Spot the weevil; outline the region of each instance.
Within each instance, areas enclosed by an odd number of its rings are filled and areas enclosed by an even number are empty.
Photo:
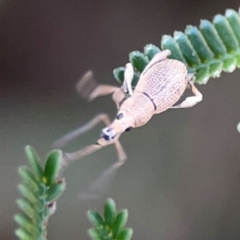
[[[61,138],[55,142],[55,147],[63,147],[66,143],[89,130],[102,121],[106,124],[106,128],[102,129],[102,134],[95,144],[90,145],[81,150],[71,153],[65,153],[61,168],[65,168],[70,162],[90,154],[110,144],[115,144],[118,155],[118,160],[111,169],[113,169],[123,164],[126,160],[127,156],[119,141],[120,135],[126,131],[143,126],[155,115],[163,112],[171,108],[186,108],[191,107],[202,101],[202,95],[190,80],[194,76],[188,73],[187,68],[184,63],[173,59],[169,59],[171,52],[170,50],[165,50],[156,54],[146,67],[140,76],[139,82],[133,91],[131,83],[134,76],[134,69],[131,63],[127,63],[124,75],[124,81],[121,87],[99,84],[94,80],[92,71],[88,71],[80,80],[76,86],[77,92],[83,97],[91,101],[98,97],[112,94],[113,101],[117,104],[118,111],[115,119],[111,123],[107,114],[100,114],[95,117],[85,125]],[[180,103],[176,104],[188,86],[192,89],[193,96],[188,97]]]

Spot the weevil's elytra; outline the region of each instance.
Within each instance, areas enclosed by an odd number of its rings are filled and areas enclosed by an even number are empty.
[[[143,126],[156,114],[158,114],[170,108],[187,108],[193,106],[202,100],[202,95],[193,84],[189,82],[192,76],[187,73],[187,68],[182,62],[167,58],[172,53],[168,50],[164,50],[156,54],[145,68],[141,75],[135,90],[133,92],[131,85],[134,75],[133,65],[129,62],[126,66],[123,85],[121,87],[99,84],[94,80],[91,70],[85,74],[77,85],[77,90],[81,95],[89,100],[93,100],[97,97],[112,94],[112,97],[118,109],[118,113],[115,120],[111,123],[107,114],[100,114],[93,118],[90,122],[60,139],[55,144],[56,147],[63,146],[68,142],[93,128],[97,124],[102,121],[106,124],[106,128],[103,128],[101,138],[97,139],[97,144],[93,144],[73,153],[66,153],[62,163],[62,167],[66,167],[70,162],[88,155],[110,144],[115,144],[117,151],[119,161],[112,166],[112,169],[116,168],[123,164],[127,157],[118,139],[122,133],[131,129]],[[194,96],[188,97],[183,101],[178,104],[176,104],[184,92],[189,83]],[[130,95],[126,97],[125,92]]]
[[[135,89],[135,92],[142,92],[147,94],[153,101],[156,107],[155,113],[157,114],[162,112],[173,106],[179,99],[181,97],[187,86],[188,81],[187,70],[186,66],[180,61],[170,59],[166,59],[155,64],[148,70],[141,77],[137,86]]]

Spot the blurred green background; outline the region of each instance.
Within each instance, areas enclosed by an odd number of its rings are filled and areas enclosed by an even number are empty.
[[[18,166],[27,163],[23,147],[28,144],[35,147],[43,158],[51,149],[51,143],[62,135],[80,126],[100,112],[108,112],[113,119],[116,113],[115,105],[110,97],[100,98],[88,104],[77,95],[74,87],[80,76],[88,69],[93,69],[98,82],[118,85],[111,74],[113,69],[127,62],[129,52],[133,50],[142,50],[146,44],[151,43],[158,45],[163,34],[172,34],[174,30],[184,30],[187,24],[198,25],[200,19],[211,19],[217,13],[224,13],[226,8],[238,9],[240,1],[232,0],[225,1],[189,0],[108,1],[86,0],[19,1],[2,0],[0,6],[0,134],[1,138],[0,151],[0,240],[16,239],[13,233],[16,226],[12,217],[18,210],[15,201],[20,195],[16,187],[20,180],[17,172]],[[118,208],[128,208],[130,215],[128,225],[134,229],[133,239],[196,240],[240,239],[240,136],[235,127],[240,120],[240,70],[230,74],[224,74],[218,79],[211,79],[207,85],[198,87],[204,95],[204,101],[192,109],[178,110],[171,110],[155,117],[144,127],[123,135],[121,141],[128,155],[128,161],[117,173],[103,197],[97,200],[78,200],[77,194],[82,192],[103,170],[117,159],[114,147],[108,147],[71,166],[65,174],[67,188],[63,196],[59,199],[57,213],[50,219],[49,230],[49,240],[82,240],[89,239],[86,230],[91,226],[86,217],[86,211],[91,208],[100,210],[107,197],[114,197]],[[73,151],[95,142],[103,125],[99,126],[68,146],[66,151]]]

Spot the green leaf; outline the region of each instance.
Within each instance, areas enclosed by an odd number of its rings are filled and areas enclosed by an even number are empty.
[[[113,238],[117,238],[116,237],[124,226],[125,226],[126,223],[128,218],[128,212],[125,208],[125,210],[120,211],[117,216],[112,228]]]
[[[130,240],[132,236],[133,232],[134,231],[130,228],[126,229],[123,229],[117,237],[116,240]]]
[[[25,151],[28,158],[30,164],[38,180],[41,180],[43,176],[43,169],[41,164],[40,163],[40,159],[36,151],[33,147],[29,146],[26,146]]]
[[[145,55],[142,53],[138,51],[134,51],[129,54],[129,59],[130,61],[133,65],[136,70],[137,68],[137,71],[142,72],[149,62]]]
[[[225,14],[228,21],[235,35],[238,40],[239,44],[240,42],[240,30],[239,32],[240,26],[240,17],[238,13],[234,10],[230,9],[227,9]]]
[[[89,210],[87,213],[87,216],[90,222],[95,226],[104,226],[105,224],[103,219],[101,215],[97,212],[93,210]]]
[[[185,33],[178,31],[174,31],[174,37],[167,35],[163,35],[161,42],[161,50],[169,49],[171,52],[170,59],[175,59],[184,63],[188,69],[188,73],[192,73],[195,74],[193,80],[200,84],[206,84],[210,77],[219,77],[222,71],[230,72],[234,71],[236,67],[240,67],[240,12],[231,9],[227,9],[225,16],[219,14],[215,16],[212,23],[207,20],[201,20],[199,28],[192,26],[187,26]],[[149,44],[144,49],[144,54],[140,52],[135,51],[143,60],[145,55],[149,61],[159,49],[155,45]],[[141,74],[144,69],[144,65],[135,69],[135,73]]]
[[[64,179],[61,179],[63,180],[57,182],[57,183],[52,184],[47,191],[46,201],[49,202],[55,201],[58,197],[59,198],[64,191],[66,187],[66,184]]]
[[[25,230],[21,228],[20,228],[16,230],[15,233],[17,236],[18,237],[23,240],[33,240],[34,238],[34,236]]]
[[[171,52],[170,58],[174,59],[184,62],[182,63],[186,63],[186,60],[185,60],[179,47],[175,40],[176,39],[174,39],[170,36],[168,35],[164,35],[161,41],[161,46],[163,50],[169,49]]]
[[[227,49],[228,53],[232,53],[236,51],[239,47],[238,41],[237,40],[228,22],[225,17],[219,14],[218,14],[214,17],[213,22],[215,27],[219,35]]]
[[[113,199],[109,198],[111,199],[108,199],[104,206],[104,215],[105,221],[108,226],[112,226],[114,222],[116,215],[116,205]]]
[[[99,234],[97,230],[94,228],[90,228],[89,230],[88,228],[88,233],[91,239],[94,240],[103,240],[99,238]]]
[[[186,34],[191,42],[191,43],[193,47],[197,53],[202,62],[205,63],[213,59],[213,54],[209,48],[206,42],[201,33],[197,28],[198,27],[191,26],[187,26],[186,31],[185,29]]]
[[[210,21],[206,20],[201,20],[200,27],[201,32],[203,35],[208,45],[217,58],[218,58],[225,55],[227,52],[226,48],[223,44],[216,30]]]
[[[238,69],[240,66],[240,55],[238,55],[236,56],[237,64]]]
[[[117,80],[118,81],[121,83],[125,82],[124,81],[124,76],[125,68],[124,67],[121,67],[114,69],[113,74],[114,76]]]
[[[22,195],[28,200],[32,203],[35,204],[39,201],[38,200],[37,198],[32,192],[26,185],[20,184],[18,187]]]
[[[58,150],[54,150],[48,155],[47,160],[45,165],[44,174],[44,181],[45,181],[47,186],[49,186],[57,181],[57,177],[61,166],[62,156],[62,151]]]
[[[222,72],[223,67],[223,63],[221,61],[218,61],[211,63],[209,70],[209,72],[212,78],[213,77],[219,77],[221,72]]]
[[[156,46],[152,44],[149,44],[145,46],[144,49],[144,54],[147,56],[149,61],[159,52],[160,52],[160,49]]]
[[[113,73],[115,78],[116,78],[119,83],[123,84],[124,80],[124,75],[125,69],[124,67],[120,67],[115,69],[114,69]],[[134,76],[132,82],[132,84],[131,84],[134,89],[137,84],[139,79],[140,74],[136,72],[135,71]]]
[[[37,192],[39,189],[36,177],[35,176],[29,167],[25,166],[21,166],[20,168],[19,166],[19,174],[22,178],[23,179],[25,184],[34,192]]]
[[[35,214],[35,210],[34,207],[28,200],[24,199],[19,199],[18,198],[17,203],[19,207],[29,218],[33,218]]]
[[[200,68],[198,69],[197,69],[196,73],[197,83],[202,84],[206,84],[209,78],[209,72],[207,67],[205,66],[204,66]]]
[[[200,62],[200,60],[196,52],[191,44],[191,43],[187,37],[184,33],[179,31],[175,31],[174,34],[174,38],[178,44],[183,56],[185,56],[184,57],[189,65],[189,66],[194,67],[196,67]]]
[[[22,178],[23,182],[18,186],[23,198],[18,200],[17,203],[22,212],[17,214],[13,217],[20,227],[20,228],[16,230],[16,235],[22,240],[46,240],[47,224],[49,216],[55,212],[56,208],[56,204],[55,200],[59,197],[64,190],[66,184],[64,180],[57,181],[57,176],[60,166],[60,162],[62,158],[62,152],[57,150],[51,152],[46,160],[45,173],[42,167],[38,156],[34,148],[27,146],[26,151],[31,168],[22,165],[19,169],[19,173]]]
[[[30,233],[35,236],[38,235],[39,231],[38,230],[37,223],[32,221],[33,220],[26,215],[22,213],[18,213],[20,214],[15,215],[14,218],[17,223],[23,228]]]
[[[236,57],[232,56],[227,56],[229,57],[226,57],[223,63],[223,67],[224,71],[228,72],[232,72],[236,69],[237,61]]]

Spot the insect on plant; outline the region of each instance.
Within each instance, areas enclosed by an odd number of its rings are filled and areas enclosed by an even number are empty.
[[[118,110],[116,117],[112,123],[107,114],[99,114],[85,125],[61,138],[54,143],[56,147],[61,148],[70,141],[91,129],[103,120],[107,127],[102,130],[102,134],[95,144],[90,145],[78,151],[71,153],[65,153],[62,163],[62,170],[66,169],[69,163],[88,155],[108,145],[115,144],[118,155],[118,161],[111,166],[103,175],[103,177],[109,176],[120,166],[124,163],[127,157],[124,150],[119,142],[119,138],[123,132],[145,125],[154,115],[165,111],[171,108],[185,108],[193,106],[202,100],[202,95],[192,83],[206,84],[209,78],[214,78],[219,77],[222,71],[229,72],[233,72],[240,64],[240,13],[228,8],[224,16],[220,14],[215,15],[212,22],[205,20],[201,20],[199,28],[190,25],[186,27],[185,32],[175,31],[173,37],[168,35],[163,36],[161,42],[161,49],[152,44],[145,45],[144,52],[134,51],[129,54],[130,62],[124,67],[120,67],[114,70],[114,77],[123,85],[120,87],[98,84],[94,79],[93,74],[90,70],[81,78],[76,87],[79,94],[83,97],[91,101],[97,97],[112,94],[112,97],[117,106]],[[194,96],[188,97],[182,102],[180,98],[188,86],[192,91]]]
[[[132,88],[132,82],[134,75],[134,69],[132,63],[127,63],[124,75],[124,81],[121,87],[99,84],[94,80],[92,71],[88,71],[77,84],[76,89],[81,96],[91,101],[97,97],[112,94],[112,98],[118,109],[116,117],[112,123],[107,114],[100,114],[95,117],[85,125],[61,138],[54,145],[62,148],[65,144],[83,133],[88,131],[102,121],[106,124],[106,128],[102,129],[102,134],[95,144],[90,145],[79,151],[65,154],[62,164],[62,168],[65,168],[69,163],[92,153],[108,145],[115,144],[118,155],[118,162],[115,163],[112,169],[116,168],[123,164],[127,157],[119,141],[121,134],[131,129],[143,126],[155,115],[165,111],[170,108],[187,108],[193,106],[202,100],[202,95],[190,80],[194,75],[188,73],[186,65],[180,61],[167,58],[171,54],[171,50],[163,50],[155,55],[146,67],[142,73],[135,89]],[[187,98],[177,105],[176,103],[183,94],[188,85],[195,95]]]

